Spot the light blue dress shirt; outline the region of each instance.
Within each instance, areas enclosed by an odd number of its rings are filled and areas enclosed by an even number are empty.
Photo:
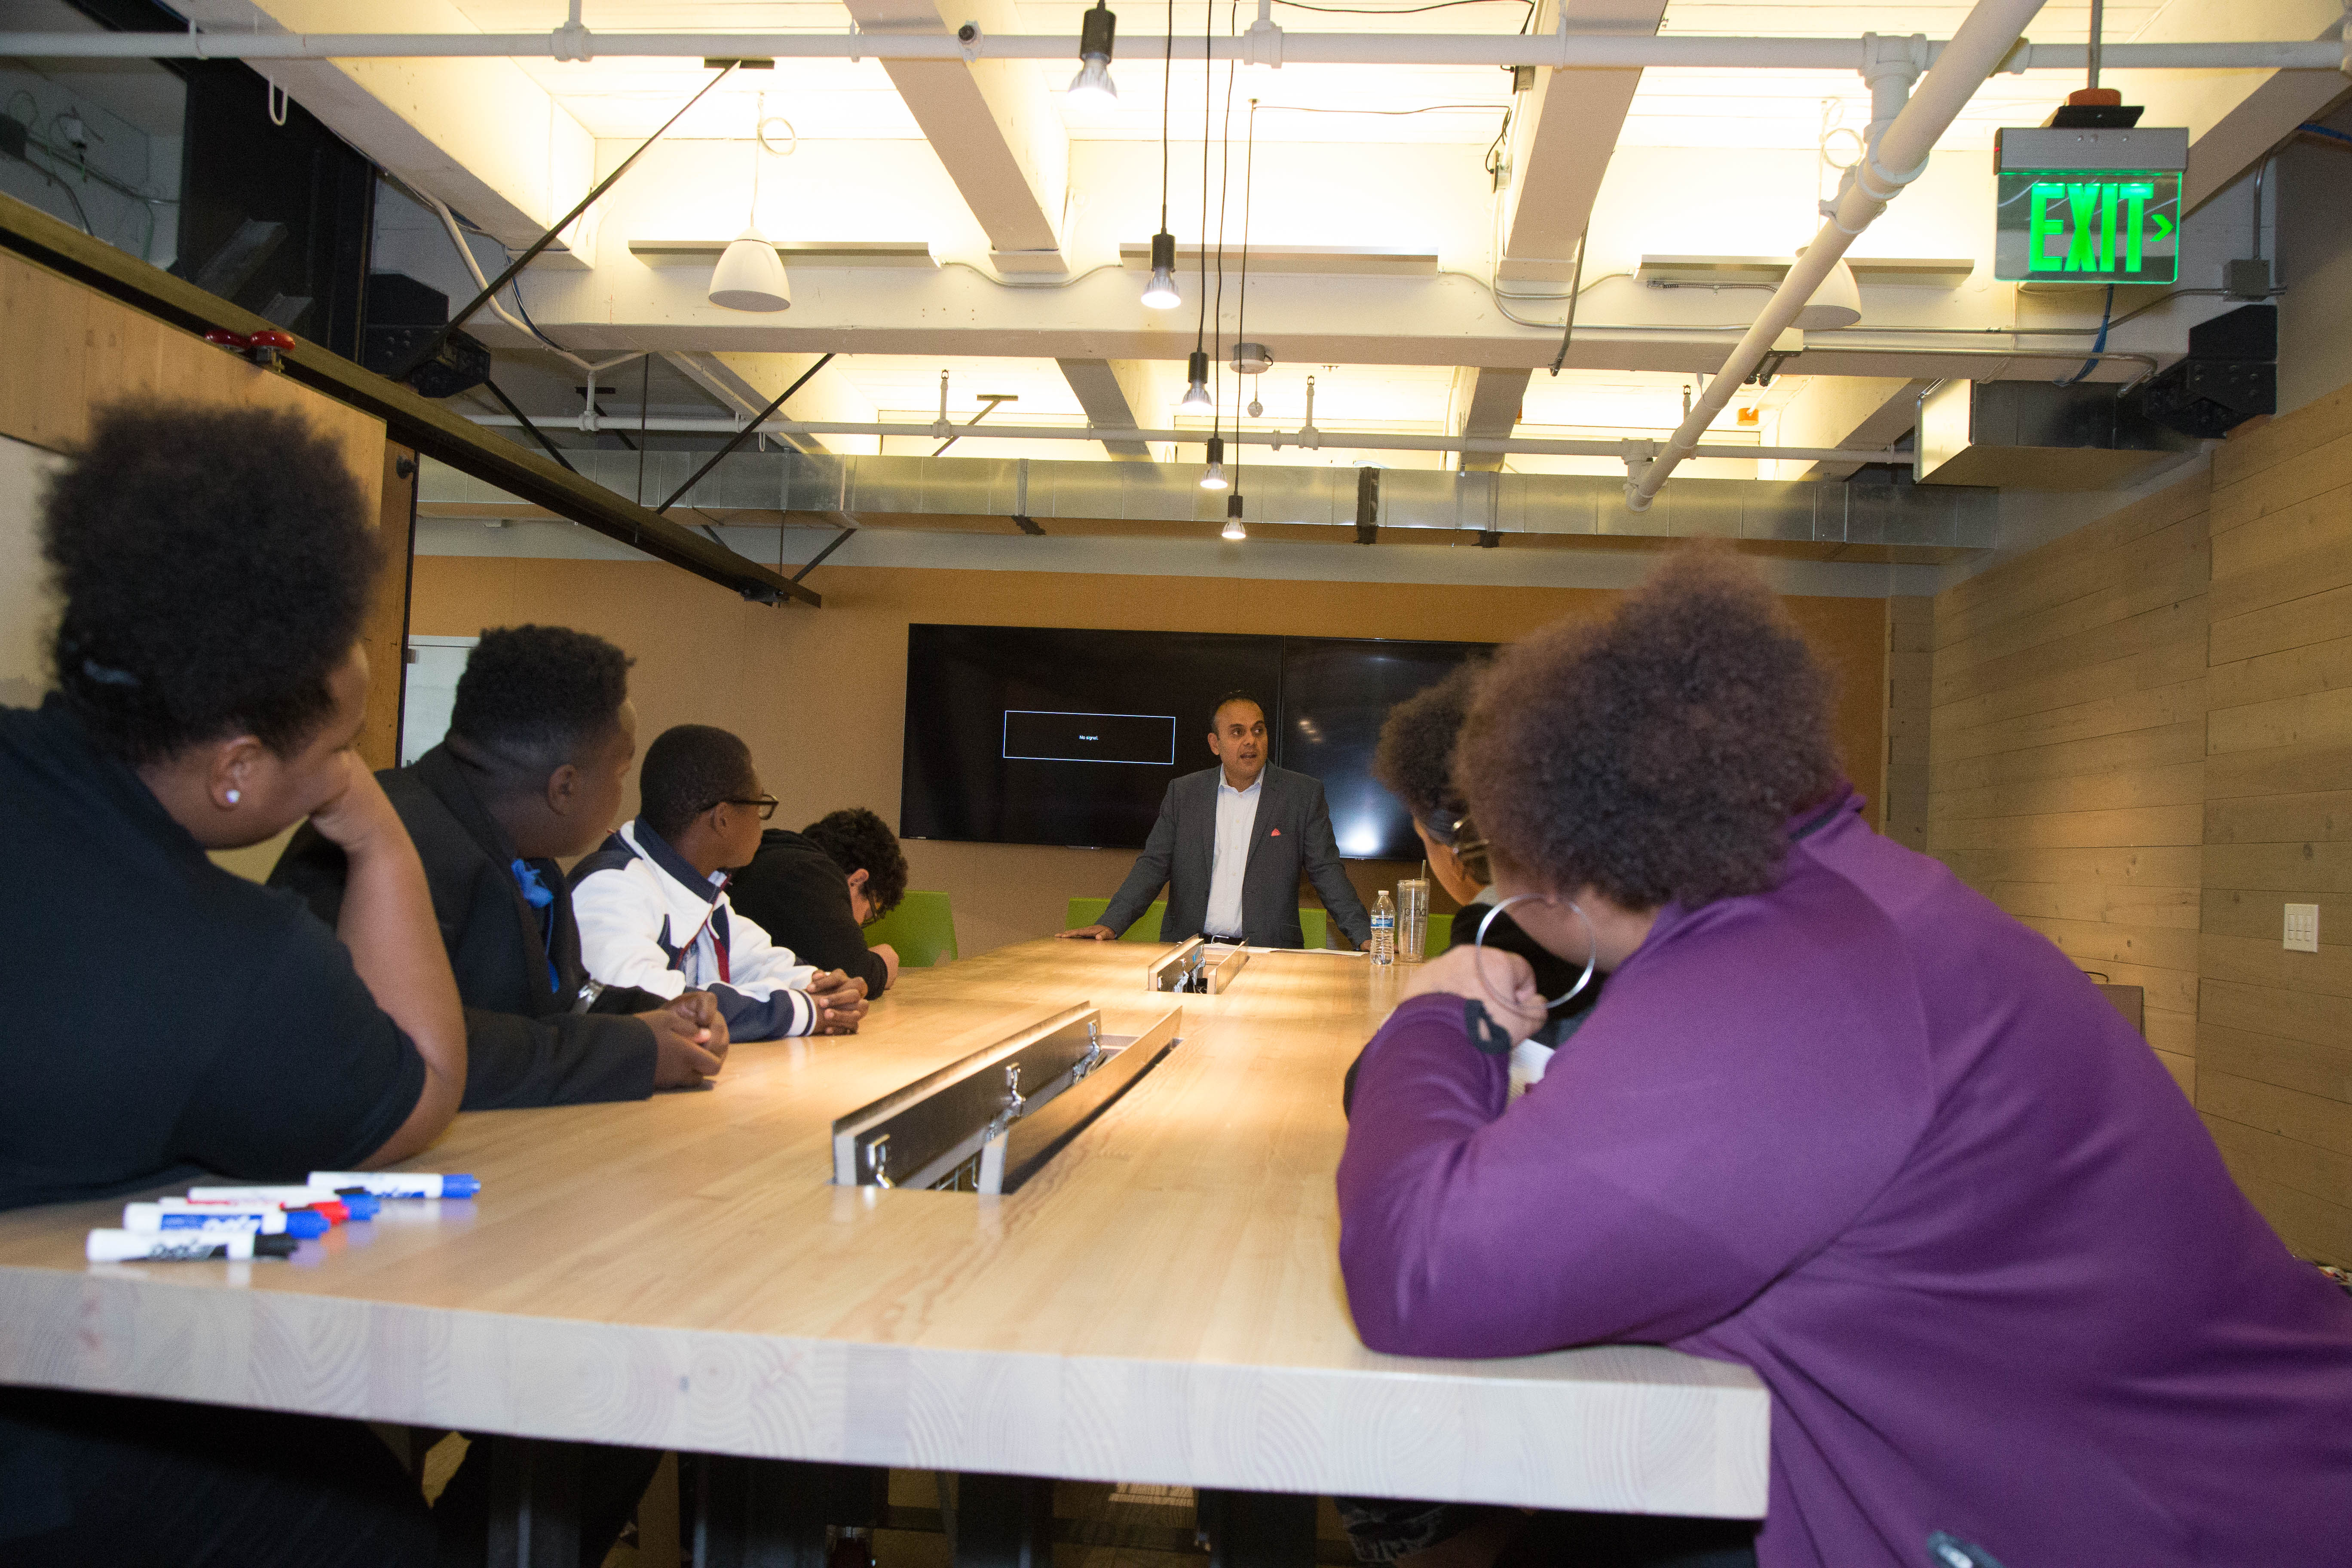
[[[1204,919],[1204,929],[1213,935],[1243,935],[1243,895],[1245,868],[1253,839],[1255,820],[1264,778],[1263,773],[1246,789],[1235,790],[1221,774],[1217,787],[1216,828],[1212,877]]]

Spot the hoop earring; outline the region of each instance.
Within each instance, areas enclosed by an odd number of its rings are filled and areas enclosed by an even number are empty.
[[[1538,895],[1523,894],[1506,899],[1489,910],[1474,935],[1474,950],[1480,956],[1475,961],[1482,987],[1497,1005],[1508,1008],[1512,1004],[1494,992],[1484,967],[1485,938],[1495,919],[1516,904],[1528,901],[1552,901]],[[1571,898],[1566,904],[1583,924],[1588,935],[1588,957],[1579,980],[1560,996],[1546,1001],[1544,1011],[1548,1014],[1570,1002],[1589,986],[1597,964],[1598,934],[1585,912]]]

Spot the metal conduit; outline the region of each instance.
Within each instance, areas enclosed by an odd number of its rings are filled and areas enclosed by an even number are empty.
[[[1626,505],[1636,512],[1645,510],[1678,463],[1697,452],[1697,444],[1736,391],[1803,310],[1852,245],[1906,185],[1923,173],[1935,144],[1979,89],[2011,53],[2044,0],[1979,0],[1932,70],[1853,167],[1826,220],[1659,455],[1626,483]],[[1879,106],[1877,84],[1874,81],[1874,107]]]
[[[1284,447],[1516,454],[1623,458],[1629,447],[1654,450],[1659,444],[1654,437],[1614,440],[1426,436],[1318,430],[1305,441],[1298,431],[1260,430],[1225,436],[1227,442]],[[1120,427],[992,425],[971,434],[991,439],[1155,442],[1197,445],[1207,439],[1206,432]],[[1710,458],[1871,463],[1909,462],[1910,451],[1891,447],[1859,449],[1732,445],[1695,446],[1688,455]],[[761,435],[867,436],[938,439],[936,425],[770,420],[759,427]],[[615,423],[614,427],[661,433],[733,435],[743,427],[726,419],[665,416]],[[509,416],[475,416],[474,423],[499,427],[520,427],[520,422]]]
[[[545,33],[234,34],[0,32],[0,56],[66,58],[274,59],[477,58],[626,58],[1075,59],[1080,40],[1063,35],[978,35],[969,44],[951,34],[583,33],[575,37]],[[1278,56],[1284,63],[1382,66],[1442,65],[1511,67],[1859,69],[1870,52],[1868,39],[1827,37],[1630,37],[1571,32],[1547,36],[1361,34],[1283,31]],[[2334,41],[2106,44],[2101,60],[2106,69],[2340,69],[2345,65],[2345,47]],[[2005,50],[1983,72],[2086,68],[2086,45],[2022,45]],[[1254,60],[1252,38],[1174,39],[1172,58]],[[1922,40],[1923,65],[1934,65],[1954,43]]]

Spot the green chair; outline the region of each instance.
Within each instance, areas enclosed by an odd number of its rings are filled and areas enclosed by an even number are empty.
[[[1124,942],[1158,942],[1166,908],[1165,900],[1154,902],[1118,939]],[[1099,921],[1110,900],[1107,899],[1072,898],[1067,901],[1065,929],[1076,929]],[[1325,910],[1303,908],[1299,910],[1304,946],[1311,949],[1324,946],[1327,939],[1327,915]]]
[[[1433,957],[1446,951],[1451,943],[1451,930],[1454,919],[1453,913],[1432,913],[1427,916],[1427,931],[1424,949],[1424,957]]]
[[[1141,943],[1158,942],[1166,907],[1165,900],[1153,902],[1119,937],[1119,941]],[[1108,899],[1074,898],[1068,900],[1065,929],[1077,929],[1089,924],[1098,923],[1109,902]]]
[[[888,915],[865,928],[863,933],[869,946],[887,942],[897,951],[903,967],[929,967],[954,961],[959,956],[949,894],[934,891],[909,891]]]

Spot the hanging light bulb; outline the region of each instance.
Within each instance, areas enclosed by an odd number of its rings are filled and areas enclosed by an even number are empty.
[[[1208,490],[1224,490],[1228,485],[1223,466],[1223,443],[1221,437],[1213,436],[1206,443],[1207,462],[1200,481],[1200,487]]]
[[[1213,412],[1214,405],[1207,387],[1208,356],[1205,351],[1196,349],[1188,357],[1188,387],[1178,405],[1179,412]]]
[[[1071,82],[1068,96],[1072,103],[1105,109],[1117,105],[1118,92],[1108,69],[1114,46],[1116,19],[1102,0],[1098,0],[1083,16],[1080,43],[1081,68]]]
[[[1141,296],[1141,301],[1148,309],[1160,310],[1174,309],[1181,304],[1181,299],[1174,276],[1175,239],[1171,233],[1164,231],[1153,235],[1151,242],[1151,270],[1150,279]]]
[[[764,126],[764,95],[761,96],[751,153],[753,164],[751,212],[744,233],[727,247],[714,269],[708,298],[713,305],[726,309],[755,312],[777,312],[790,308],[785,270],[775,249],[759,232],[756,218],[762,143],[759,130]]]
[[[1247,535],[1243,521],[1244,497],[1236,491],[1229,495],[1227,505],[1227,519],[1221,532],[1221,538],[1230,542],[1246,541]]]

